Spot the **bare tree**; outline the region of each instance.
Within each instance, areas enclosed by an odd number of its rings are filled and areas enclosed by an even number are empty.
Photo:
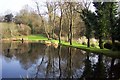
[[[62,25],[62,20],[63,14],[62,3],[59,3],[60,9],[60,14],[61,12],[60,17],[59,30],[59,45],[61,42],[61,37]]]
[[[48,39],[50,38],[50,37],[46,28],[45,22],[40,12],[39,6],[38,2],[35,2],[37,6],[37,10],[40,17],[42,21],[42,25],[44,28],[44,30],[46,34]]]

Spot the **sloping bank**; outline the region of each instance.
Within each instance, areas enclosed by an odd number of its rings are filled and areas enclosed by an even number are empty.
[[[62,43],[61,45],[72,47],[84,50],[90,52],[97,54],[102,54],[107,56],[116,58],[120,58],[120,51],[114,51],[107,49],[102,49],[91,47],[89,48],[83,45],[79,44],[74,44],[73,42],[73,45],[69,45],[68,43]]]
[[[70,47],[72,47],[84,50],[90,52],[97,54],[101,54],[111,57],[120,58],[120,51],[114,51],[107,49],[103,48],[105,49],[101,49],[93,47],[88,48],[86,45],[82,45],[78,43],[73,42],[72,46],[71,44],[70,46],[69,42],[61,41],[63,42],[59,45]],[[58,44],[58,40],[49,40],[45,37],[44,37],[41,35],[30,35],[32,36],[27,36],[23,38],[28,38],[28,40],[40,42],[45,44],[45,41],[51,42],[51,44],[55,43],[53,44]]]

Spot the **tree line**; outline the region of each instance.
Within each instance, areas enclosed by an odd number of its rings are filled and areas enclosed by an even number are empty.
[[[98,38],[99,40],[99,45],[100,49],[101,49],[105,48],[103,46],[103,40],[107,39],[112,40],[112,47],[114,48],[112,48],[114,51],[115,47],[114,49],[115,44],[115,40],[116,40],[120,41],[120,31],[119,24],[120,26],[119,20],[120,20],[118,8],[118,2],[106,2],[102,1],[104,2],[100,1],[102,2],[93,2],[93,5],[95,8],[96,9],[95,12],[90,12],[92,11],[88,10],[88,7],[85,7],[82,11],[82,12],[81,16],[84,21],[86,25],[86,36],[88,40],[88,48],[89,46],[89,38],[92,36],[90,35],[94,33],[94,37]]]

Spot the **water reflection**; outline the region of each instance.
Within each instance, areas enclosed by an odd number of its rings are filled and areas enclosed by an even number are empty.
[[[89,58],[90,53],[88,51],[86,54],[85,62],[84,60],[85,68],[84,66],[83,76],[82,74],[81,79],[87,79],[85,80],[92,78],[93,78],[93,71],[91,62]]]
[[[91,78],[95,80],[102,79],[100,80],[108,78],[109,79],[119,79],[120,77],[120,59],[107,57],[102,55],[98,55],[88,52],[83,51],[79,49],[69,47],[59,46],[57,48],[51,45],[52,46],[47,46],[43,44],[37,43],[30,43],[13,42],[9,43],[2,43],[2,53],[3,53],[0,58],[2,58],[2,64],[3,70],[2,68],[3,78],[13,78],[15,77],[20,78],[21,76],[24,77],[35,78],[75,78],[79,78],[83,80],[88,80]]]
[[[104,59],[103,61],[103,55],[98,55],[98,61],[94,66],[94,77],[95,79],[100,78],[101,80],[106,78],[107,76],[105,69],[106,71],[105,67],[106,69],[104,62],[103,63]]]

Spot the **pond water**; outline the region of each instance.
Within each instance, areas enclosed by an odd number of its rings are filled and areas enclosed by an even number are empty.
[[[2,67],[2,75],[0,74],[2,77],[3,78],[78,78],[85,79],[93,78],[93,80],[100,78],[107,78],[112,79],[110,78],[119,79],[120,77],[120,59],[114,58],[109,57],[101,55],[98,55],[84,51],[79,49],[62,46],[55,47],[53,46],[47,46],[43,44],[39,43],[30,43],[24,42],[26,43],[16,42],[11,42],[7,43],[3,42],[2,44],[2,48],[0,50],[0,60],[2,64],[0,68]]]

